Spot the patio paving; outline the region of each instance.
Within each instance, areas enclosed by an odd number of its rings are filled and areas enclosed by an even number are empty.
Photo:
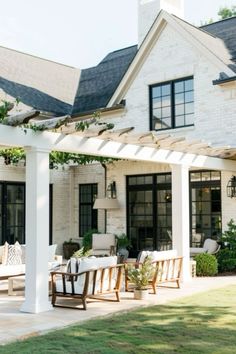
[[[51,311],[38,314],[33,314],[23,313],[19,310],[24,299],[22,291],[15,296],[8,296],[6,289],[7,283],[1,282],[0,287],[0,314],[1,318],[0,329],[0,342],[2,345],[14,340],[27,338],[36,335],[43,334],[53,329],[57,329],[90,319],[130,310],[142,306],[164,304],[176,299],[212,289],[223,287],[233,284],[236,285],[236,276],[227,276],[223,277],[194,278],[191,282],[182,285],[181,289],[159,288],[157,295],[151,294],[148,301],[139,301],[133,299],[133,293],[121,293],[121,303],[98,301],[91,301],[88,305],[87,311],[73,309],[55,308]]]

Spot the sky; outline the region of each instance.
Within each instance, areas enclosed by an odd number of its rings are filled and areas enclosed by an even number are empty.
[[[109,52],[129,46],[137,43],[137,0],[15,0],[0,0],[0,45],[68,65],[81,68],[96,66]],[[185,0],[185,19],[197,26],[211,18],[218,20],[217,13],[220,7],[236,5],[236,0]]]

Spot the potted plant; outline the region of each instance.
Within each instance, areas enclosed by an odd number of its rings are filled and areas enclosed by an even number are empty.
[[[72,238],[68,240],[70,241],[64,241],[63,246],[63,254],[65,259],[70,259],[73,254],[78,250],[80,249],[80,245],[79,243],[72,240]]]
[[[127,248],[131,247],[131,245],[130,241],[125,233],[120,234],[122,235],[116,235],[117,247],[117,254],[122,257],[122,261],[124,261],[128,258],[129,252]]]
[[[146,257],[146,258],[143,263],[139,268],[132,268],[128,270],[128,276],[130,280],[134,285],[134,298],[138,300],[144,300],[148,298],[148,287],[150,279],[152,279],[154,271],[154,266],[153,266],[151,257]]]

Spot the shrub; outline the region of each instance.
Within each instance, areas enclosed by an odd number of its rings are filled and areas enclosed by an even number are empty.
[[[75,252],[72,256],[73,258],[77,258],[88,257],[92,254],[92,250],[91,249],[87,250],[83,247],[81,249]]]
[[[129,248],[131,245],[130,241],[126,235],[127,234],[123,233],[120,235],[116,235],[117,244],[117,248],[119,249],[124,248]]]
[[[92,234],[97,233],[99,232],[95,229],[90,229],[92,230],[89,230],[83,235],[83,239],[82,244],[85,252],[91,249],[92,249]]]
[[[223,272],[232,271],[236,270],[236,250],[224,249],[223,249],[219,251],[217,255],[218,266],[219,272]]]
[[[218,272],[218,266],[216,257],[213,255],[205,253],[200,254],[196,255],[195,259],[196,261],[196,272],[197,276],[213,276],[217,274]]]
[[[231,250],[235,250],[236,252],[236,224],[235,224],[233,219],[231,219],[227,224],[228,228],[229,229],[223,232],[221,240],[223,244],[223,245],[228,247]]]

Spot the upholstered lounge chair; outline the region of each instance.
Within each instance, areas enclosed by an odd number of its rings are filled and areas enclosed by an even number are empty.
[[[93,234],[92,237],[92,254],[95,256],[102,256],[107,255],[105,256],[115,255],[116,251],[116,239],[114,234]]]
[[[192,257],[198,254],[205,253],[212,254],[216,254],[219,250],[221,246],[214,240],[207,238],[204,242],[203,247],[191,247],[190,250],[190,256]]]

